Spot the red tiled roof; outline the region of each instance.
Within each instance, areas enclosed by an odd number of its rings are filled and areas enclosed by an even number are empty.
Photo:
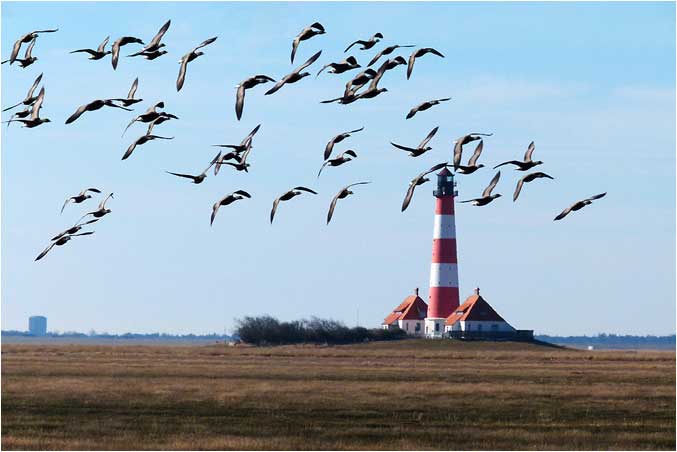
[[[389,325],[399,320],[423,320],[427,315],[427,305],[418,295],[412,295],[408,297],[399,305],[384,319],[383,324],[385,325]]]
[[[452,325],[458,321],[485,321],[506,322],[479,294],[474,294],[466,299],[466,301],[457,308],[445,321],[445,325]]]

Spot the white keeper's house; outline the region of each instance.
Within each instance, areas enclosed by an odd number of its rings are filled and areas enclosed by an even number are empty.
[[[416,287],[414,295],[409,296],[388,315],[384,320],[382,325],[384,329],[391,329],[400,328],[410,335],[417,336],[425,336],[424,323],[427,316],[427,304],[418,296],[418,288]]]

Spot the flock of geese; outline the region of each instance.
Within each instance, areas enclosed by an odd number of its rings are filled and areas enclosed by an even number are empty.
[[[400,66],[406,66],[406,78],[410,79],[417,59],[429,54],[444,59],[442,53],[431,47],[417,48],[406,59],[402,56],[385,59],[377,69],[371,68],[380,60],[398,50],[417,47],[413,45],[390,45],[380,50],[373,56],[365,69],[347,81],[342,94],[336,98],[320,101],[325,104],[337,102],[344,105],[375,97],[389,90],[379,85],[386,73]],[[402,212],[410,205],[415,188],[429,181],[428,175],[443,168],[452,167],[457,174],[470,175],[485,166],[477,163],[483,151],[485,133],[470,133],[460,137],[454,142],[452,163],[442,162],[416,176],[409,185],[401,208]],[[162,40],[172,23],[168,20],[146,45],[142,39],[131,36],[123,36],[114,41],[110,50],[105,50],[110,40],[107,36],[96,49],[84,48],[71,51],[72,54],[87,53],[89,60],[101,60],[110,54],[113,70],[118,66],[121,46],[139,45],[144,47],[126,57],[142,57],[150,61],[168,53]],[[200,174],[166,171],[171,175],[189,180],[195,184],[201,184],[212,169],[215,177],[224,166],[229,166],[238,171],[248,172],[250,165],[247,160],[253,148],[253,139],[261,127],[260,123],[238,144],[218,144],[219,151]],[[246,92],[262,84],[273,83],[264,95],[272,95],[287,85],[294,84],[311,75],[307,69],[321,57],[323,50],[319,50],[299,66],[278,80],[263,74],[254,75],[243,80],[236,88],[235,110],[237,121],[243,117]],[[131,143],[122,156],[122,161],[130,158],[137,147],[154,140],[171,140],[175,138],[153,134],[154,128],[167,121],[180,119],[175,115],[164,110],[165,104],[161,100],[131,120],[121,135],[136,123],[146,124],[146,132]],[[23,110],[14,112],[6,124],[21,123],[27,128],[37,127],[51,120],[39,117],[45,94],[44,86],[34,95],[44,76],[39,74],[23,100],[3,110],[7,111],[23,106]],[[75,224],[51,239],[50,243],[34,260],[40,260],[55,246],[62,246],[74,237],[92,235],[93,231],[80,232],[82,228],[98,221],[110,212],[106,205],[113,192],[101,200],[97,210],[85,213]],[[64,123],[71,124],[87,112],[93,112],[106,107],[129,111],[133,105],[143,101],[135,96],[139,85],[136,78],[125,98],[96,99],[79,107]],[[22,69],[32,65],[38,59],[31,54],[41,34],[58,32],[58,28],[33,31],[22,36],[14,43],[10,58],[1,63],[18,64]],[[327,144],[324,150],[324,161],[317,175],[318,179],[325,168],[343,165],[357,158],[357,153],[351,148],[332,156],[336,145],[365,129],[360,128],[336,134]],[[188,63],[205,54],[200,50],[216,41],[216,36],[202,42],[182,57],[176,83],[177,92],[181,90],[186,80]],[[292,65],[301,44],[316,36],[326,34],[324,26],[317,22],[305,28],[294,38],[290,57]],[[349,56],[342,60],[326,64],[316,73],[316,77],[323,73],[340,74],[361,68],[356,56]],[[391,142],[393,148],[407,152],[410,157],[419,157],[432,149],[430,144],[440,127],[434,127],[420,143],[414,147]],[[526,172],[543,163],[532,159],[536,144],[531,141],[522,160],[510,160],[496,165],[494,169],[508,165],[514,166],[517,171]],[[484,207],[502,195],[492,194],[502,176],[499,170],[479,197],[460,202]],[[296,186],[275,199],[269,216],[272,224],[280,204],[303,194],[319,194],[314,190],[304,186]],[[214,222],[220,208],[251,197],[247,191],[240,189],[226,195],[213,204],[210,225]],[[344,186],[332,199],[326,218],[327,224],[332,220],[338,201],[354,194],[351,188],[371,182],[361,181]],[[542,178],[553,179],[549,174],[537,171],[528,173],[518,180],[513,195],[513,201],[517,200],[525,184]],[[367,39],[354,41],[346,47],[344,54],[355,47],[366,52],[376,46],[384,37],[380,32]],[[576,202],[557,215],[553,220],[560,220],[572,212],[577,211],[606,195],[602,193]],[[61,212],[71,203],[79,205],[102,191],[96,188],[87,188],[78,194],[67,198]],[[410,109],[405,118],[410,119],[419,113],[451,100],[447,97],[423,102]],[[462,164],[463,147],[475,141],[479,141],[466,165]],[[18,57],[24,43],[27,47],[23,59]]]

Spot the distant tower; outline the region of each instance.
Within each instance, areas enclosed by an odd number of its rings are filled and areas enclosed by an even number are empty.
[[[437,188],[433,193],[436,198],[429,294],[428,313],[425,321],[426,337],[440,337],[444,331],[444,323],[446,318],[454,312],[459,305],[459,291],[454,210],[455,184],[453,175],[447,168],[443,168],[437,175]]]
[[[43,316],[33,316],[29,318],[29,333],[34,336],[45,336],[47,331],[47,318]]]

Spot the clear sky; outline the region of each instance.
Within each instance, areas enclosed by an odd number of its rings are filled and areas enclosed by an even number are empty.
[[[504,196],[486,207],[456,204],[461,300],[479,285],[485,298],[514,326],[549,334],[675,334],[675,3],[485,3],[479,4],[315,3],[2,3],[2,58],[8,59],[14,40],[31,30],[58,27],[60,32],[40,36],[33,52],[40,59],[27,69],[2,65],[2,107],[20,101],[40,71],[47,91],[41,115],[54,121],[34,129],[2,128],[2,329],[26,329],[28,315],[47,315],[49,330],[128,332],[230,332],[237,317],[268,313],[284,320],[313,316],[338,319],[368,326],[376,325],[417,286],[427,300],[434,204],[431,184],[420,186],[408,211],[399,213],[409,179],[435,163],[451,159],[453,140],[468,132],[492,132],[480,161],[488,167],[458,180],[459,199],[477,197],[495,173],[490,168],[502,161],[521,157],[532,139],[542,170],[556,178],[527,184],[516,204],[511,196],[520,173],[505,167],[496,191]],[[350,51],[364,65],[386,44],[412,44],[439,49],[446,59],[428,55],[418,60],[409,82],[402,66],[386,74],[380,85],[390,90],[377,98],[345,106],[318,102],[339,95],[351,74],[313,76],[323,64],[344,59],[347,44],[381,31],[385,40],[370,51]],[[324,50],[310,77],[265,97],[266,85],[248,91],[242,122],[234,118],[235,85],[252,74],[267,74],[277,79],[290,72],[291,41],[302,28],[318,20],[328,32],[300,44],[296,66],[320,49]],[[69,50],[97,46],[107,36],[137,35],[147,42],[168,18],[173,22],[164,40],[170,53],[154,61],[122,57],[116,72],[108,59],[93,62]],[[69,206],[59,215],[64,199],[91,185],[116,195],[109,205],[113,212],[91,228],[97,232],[55,249],[40,262],[32,261],[54,235],[72,224],[99,201]],[[163,171],[200,172],[214,155],[216,143],[237,143],[259,122],[249,175],[227,169],[198,186]],[[147,143],[122,163],[123,150],[146,129],[135,124],[122,139],[121,132],[132,117],[160,99],[181,119],[160,125],[155,132],[175,140]],[[63,122],[78,106],[97,98],[124,97],[138,75],[140,102],[133,113],[110,109],[86,114],[71,125]],[[357,160],[317,176],[325,143],[335,134],[363,126],[365,130],[336,147],[357,150]],[[175,89],[179,57],[212,35],[219,39],[189,66],[185,86],[178,95]],[[388,141],[416,145],[435,126],[440,126],[429,153],[415,159],[393,148]],[[274,198],[297,184],[319,191],[282,204],[272,227],[267,220]],[[373,181],[339,204],[330,226],[324,224],[330,200],[342,186],[362,180]],[[254,198],[221,209],[213,227],[208,226],[213,202],[236,189],[247,189]],[[606,190],[607,197],[557,223],[551,219],[574,201]],[[453,100],[405,121],[407,110],[425,100],[451,96]],[[121,53],[125,56],[140,47],[129,45]]]

